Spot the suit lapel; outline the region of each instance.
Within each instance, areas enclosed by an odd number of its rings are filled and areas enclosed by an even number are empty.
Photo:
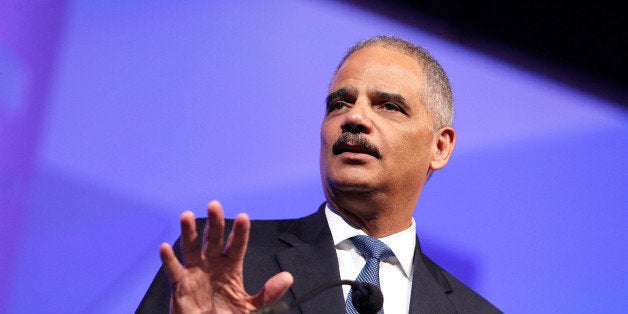
[[[332,281],[336,281],[340,279],[338,263],[332,237],[325,217],[323,204],[316,214],[298,220],[288,229],[280,235],[280,239],[292,247],[277,253],[277,258],[280,268],[293,274],[295,281],[290,290],[296,300],[312,290]],[[323,292],[299,306],[302,313],[344,313],[345,309],[343,293],[341,286],[335,286]]]
[[[423,255],[421,251],[419,242],[417,238],[417,244],[415,250],[413,266],[413,276],[410,309],[409,313],[456,313],[456,309],[446,295],[451,292],[451,287],[442,273],[441,269]]]

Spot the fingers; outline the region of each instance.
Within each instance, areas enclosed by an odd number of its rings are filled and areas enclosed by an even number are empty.
[[[203,253],[207,258],[218,257],[222,255],[223,242],[224,236],[224,213],[221,204],[217,201],[211,201],[208,205],[208,220],[205,226],[203,238],[204,238],[203,247]]]
[[[180,219],[181,227],[181,250],[183,254],[185,266],[190,267],[203,266],[208,262],[203,259],[220,258],[228,258],[232,267],[241,269],[248,242],[250,227],[250,220],[246,214],[241,214],[236,217],[232,230],[223,249],[225,223],[224,218],[224,213],[221,204],[217,201],[213,201],[208,204],[208,219],[203,232],[203,243],[201,247],[194,214],[190,211],[183,212]],[[164,243],[160,248],[160,254],[165,267],[169,275],[175,276],[184,269],[182,265],[177,260],[173,250],[168,244]]]
[[[242,213],[237,216],[234,222],[233,229],[229,235],[225,248],[223,255],[231,259],[235,262],[240,262],[240,265],[244,258],[247,248],[250,230],[250,220],[247,214]]]
[[[255,296],[253,302],[258,308],[264,306],[276,303],[285,293],[292,285],[294,281],[293,276],[288,272],[283,272],[279,273],[269,279],[265,284],[262,290],[259,294]]]
[[[162,261],[165,270],[168,276],[172,282],[177,282],[182,277],[185,268],[181,265],[176,257],[172,248],[168,243],[162,243],[160,247],[160,257]]]
[[[180,244],[181,248],[185,261],[186,265],[191,266],[197,265],[201,262],[200,255],[200,243],[196,226],[194,214],[190,211],[185,211],[187,212],[182,213],[180,220],[181,224],[181,240]]]

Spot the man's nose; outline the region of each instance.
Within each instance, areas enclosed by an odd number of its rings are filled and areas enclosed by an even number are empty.
[[[371,118],[371,111],[370,104],[366,101],[358,100],[345,114],[345,115],[342,127],[343,132],[360,133],[371,133],[373,126]]]

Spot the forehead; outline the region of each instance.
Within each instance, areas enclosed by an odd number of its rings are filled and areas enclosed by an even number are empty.
[[[330,87],[330,91],[332,92],[340,88],[344,88],[348,85],[360,89],[365,88],[370,91],[375,90],[381,90],[391,92],[418,93],[423,83],[423,77],[422,68],[418,61],[413,57],[393,49],[380,46],[373,46],[363,48],[355,52],[345,60],[333,78]]]

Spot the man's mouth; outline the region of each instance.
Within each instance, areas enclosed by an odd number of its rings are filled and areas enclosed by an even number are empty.
[[[332,146],[332,154],[337,155],[347,152],[354,153],[367,154],[372,156],[378,159],[381,159],[381,155],[380,151],[377,146],[371,143],[362,136],[361,133],[353,134],[355,133],[344,132]]]

